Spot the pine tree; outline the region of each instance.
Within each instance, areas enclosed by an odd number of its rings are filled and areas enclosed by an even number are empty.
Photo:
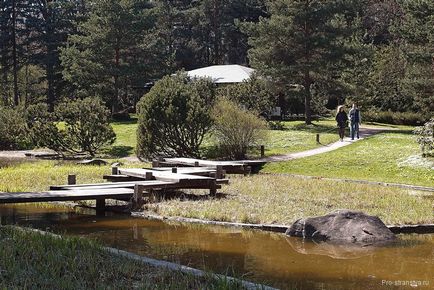
[[[112,108],[113,113],[130,105],[130,99],[134,94],[134,87],[142,85],[153,76],[160,74],[159,70],[158,55],[151,49],[155,46],[147,41],[147,36],[155,21],[150,2],[142,0],[105,0],[92,2],[87,20],[79,26],[79,33],[69,36],[67,46],[61,50],[61,57],[63,68],[63,77],[76,87],[76,97],[97,96],[102,97]]]
[[[351,21],[354,16],[350,9],[350,0],[337,1],[333,0],[320,1],[314,0],[280,0],[270,2],[268,7],[271,17],[262,19],[257,24],[245,25],[244,30],[250,33],[249,43],[252,47],[249,51],[250,62],[265,75],[270,76],[274,82],[287,88],[294,84],[303,86],[305,109],[305,120],[306,124],[311,124],[311,114],[312,86],[326,77],[333,79],[338,76],[336,72],[344,60],[345,55],[350,52],[346,45],[346,38],[352,33]]]

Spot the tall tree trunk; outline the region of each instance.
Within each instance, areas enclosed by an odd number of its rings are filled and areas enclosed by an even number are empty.
[[[46,70],[47,76],[47,87],[48,85],[47,92],[47,101],[50,113],[54,111],[55,98],[54,85],[54,66],[52,62],[51,57],[49,57],[50,59],[47,64]]]
[[[57,49],[56,44],[55,37],[56,39],[55,33],[55,29],[54,10],[47,4],[45,22],[46,20],[46,30],[47,52],[46,70],[47,80],[47,100],[49,111],[52,112],[54,111],[55,99],[55,82],[56,84],[55,77],[55,66]]]
[[[16,27],[16,4],[15,0],[12,0],[12,44],[13,44],[12,48],[13,70],[13,80],[14,102],[14,106],[18,106],[19,102],[18,85],[18,75],[17,54],[17,48]]]
[[[304,80],[305,100],[305,123],[308,124],[312,124],[311,107],[311,87],[312,81],[310,77],[309,71],[305,72]]]
[[[6,55],[2,55],[2,62],[1,66],[2,72],[2,80],[3,86],[2,84],[3,96],[3,102],[5,106],[9,105],[9,99],[8,90],[9,92],[8,85],[8,71],[7,66],[8,68],[7,59],[7,52],[5,51],[2,52]]]
[[[117,44],[117,46],[115,49],[115,62],[116,70],[114,76],[114,85],[115,93],[114,100],[112,104],[112,115],[115,113],[118,108],[119,96],[119,76],[120,54],[120,50]]]

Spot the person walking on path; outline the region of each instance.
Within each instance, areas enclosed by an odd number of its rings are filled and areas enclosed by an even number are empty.
[[[354,140],[355,136],[359,139],[359,127],[361,124],[361,116],[360,111],[357,106],[358,105],[354,103],[352,106],[352,108],[349,112],[350,130],[351,140]]]
[[[345,133],[345,128],[347,127],[348,117],[348,116],[344,110],[344,106],[342,105],[337,107],[337,112],[335,120],[336,118],[337,125],[339,129],[339,133],[340,141],[344,141],[343,140]]]

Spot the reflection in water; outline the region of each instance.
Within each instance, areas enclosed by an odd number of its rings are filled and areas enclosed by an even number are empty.
[[[55,208],[39,208],[32,206],[0,206],[0,223],[27,225],[69,235],[77,235],[97,239],[104,244],[155,258],[168,260],[203,269],[235,276],[285,289],[386,289],[382,284],[382,280],[410,280],[427,281],[434,286],[434,235],[414,235],[404,236],[395,244],[386,247],[366,248],[352,248],[313,243],[272,233],[212,226],[173,224],[134,218],[124,215],[111,215],[104,217],[97,217],[90,211]]]

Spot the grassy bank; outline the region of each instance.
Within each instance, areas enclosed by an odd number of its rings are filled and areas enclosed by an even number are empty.
[[[77,174],[77,183],[94,183],[105,182],[102,178],[104,174],[111,174],[111,169],[109,165],[102,166],[86,165],[79,165],[72,161],[37,161],[35,162],[20,163],[9,167],[1,168],[0,181],[0,191],[9,192],[37,191],[48,190],[50,185],[55,185],[66,184],[68,174]],[[121,166],[124,167],[142,167],[148,164],[140,163],[127,163]]]
[[[92,241],[76,238],[58,238],[38,233],[25,232],[11,227],[0,227],[0,287],[4,289],[25,289],[29,288],[38,289],[129,289],[133,288],[144,289],[241,289],[241,286],[227,281],[217,281],[211,278],[199,278],[178,272],[153,267],[122,257],[112,255],[103,250],[99,245]]]
[[[421,158],[419,148],[411,131],[404,131],[402,132],[385,132],[331,152],[296,160],[291,161],[267,164],[263,170],[264,172],[279,173],[290,173],[316,176],[357,179],[410,184],[430,186],[434,185],[434,164],[433,159]]]
[[[378,216],[387,224],[405,224],[434,223],[432,193],[430,197],[425,193],[389,187],[298,178],[279,175],[254,175],[249,177],[231,176],[231,183],[220,191],[226,195],[220,198],[189,199],[188,196],[181,196],[154,204],[147,205],[146,210],[165,216],[178,216],[213,220],[237,222],[289,224],[300,218],[321,215],[339,209],[347,209],[358,210]]]

